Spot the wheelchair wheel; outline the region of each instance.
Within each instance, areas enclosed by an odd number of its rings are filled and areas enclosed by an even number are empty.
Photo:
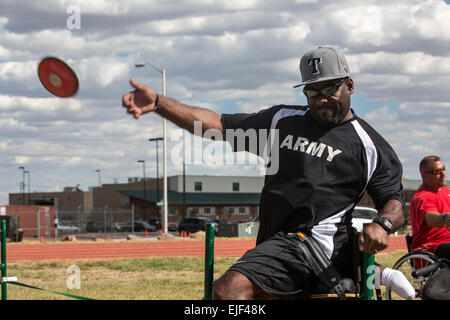
[[[412,272],[416,270],[424,267],[429,264],[438,261],[437,257],[433,254],[429,252],[425,251],[415,251],[407,254],[400,258],[394,265],[392,269],[401,271],[406,277],[410,282],[415,289],[416,293],[416,300],[421,299],[423,287],[428,279],[428,277],[422,276],[416,277],[416,278],[412,276]],[[388,286],[386,289],[386,300],[400,300],[404,299],[393,292]]]

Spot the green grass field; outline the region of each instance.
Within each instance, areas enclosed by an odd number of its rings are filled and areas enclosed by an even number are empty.
[[[109,260],[97,260],[57,261],[8,263],[8,276],[17,276],[19,282],[45,289],[102,300],[137,300],[141,299],[158,300],[182,300],[189,299],[198,300],[202,299],[204,290],[204,260],[199,258],[168,258],[113,259]],[[8,284],[8,300],[72,299],[61,295]],[[67,273],[68,266],[76,265],[80,271],[80,289],[68,289],[66,283],[71,274]],[[218,278],[236,259],[231,258],[214,260],[214,279]]]
[[[129,259],[56,261],[8,263],[8,276],[17,276],[19,282],[45,289],[101,300],[202,300],[204,293],[204,260],[200,258],[151,258]],[[9,284],[8,289],[8,300],[63,300],[71,298],[49,292],[16,286]],[[218,278],[235,262],[237,258],[215,258],[214,263],[214,279]],[[66,283],[71,274],[67,273],[68,266],[77,266],[80,271],[80,289],[69,290]],[[401,251],[393,253],[381,253],[376,256],[377,263],[390,267],[406,252]]]

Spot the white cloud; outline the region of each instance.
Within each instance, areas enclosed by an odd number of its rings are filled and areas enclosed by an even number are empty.
[[[8,81],[13,79],[16,80],[23,80],[27,78],[31,78],[31,77],[36,75],[36,64],[34,61],[20,62],[13,61],[11,62],[7,62],[0,64],[0,79]]]
[[[77,157],[73,157],[67,158],[68,157],[63,157],[62,162],[63,163],[62,167],[71,167],[80,164],[81,160],[82,162],[82,157],[81,157],[75,156]]]
[[[239,101],[236,104],[240,111],[244,113],[254,113],[269,107],[271,106],[265,105],[260,105],[256,103],[243,102]]]
[[[15,159],[15,164],[23,165],[28,163],[29,161],[30,160],[26,157],[22,156],[16,156]]]
[[[443,1],[436,1],[431,0],[419,2],[414,7],[414,13],[413,20],[410,20],[410,25],[413,30],[418,32],[418,34],[427,39],[446,40],[450,40],[450,19],[447,18],[450,16],[450,6]]]
[[[80,101],[73,99],[47,98],[32,98],[16,96],[12,96],[0,95],[0,110],[21,111],[29,110],[28,111],[49,113],[57,111],[61,111],[65,112],[70,111],[76,112],[82,110],[82,105]]]
[[[352,72],[354,70],[358,73],[381,74],[388,75],[392,74],[397,75],[448,75],[450,72],[450,59],[446,57],[435,56],[418,51],[413,52],[403,53],[393,53],[381,52],[367,53],[351,56],[349,59],[353,64]]]
[[[384,24],[384,12],[385,8],[374,5],[360,5],[342,10],[331,11],[330,16],[331,23],[335,24],[346,31],[344,35],[349,45],[355,44],[364,45],[372,45],[379,46],[394,38],[398,37],[398,33],[395,31],[386,33],[384,29],[389,27]],[[340,6],[336,3],[336,7]]]
[[[95,84],[101,88],[104,88],[111,85],[115,81],[126,79],[129,75],[130,64],[112,57],[96,57],[92,59],[84,59],[77,65],[81,76],[81,81],[89,84],[89,82],[95,81]]]

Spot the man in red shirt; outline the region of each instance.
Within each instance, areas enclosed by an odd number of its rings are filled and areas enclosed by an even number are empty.
[[[446,185],[446,169],[440,158],[436,156],[426,156],[420,163],[419,169],[423,180],[422,184],[414,196],[410,206],[409,216],[412,228],[413,239],[411,245],[411,250],[424,250],[434,252],[438,257],[450,259],[450,191]]]

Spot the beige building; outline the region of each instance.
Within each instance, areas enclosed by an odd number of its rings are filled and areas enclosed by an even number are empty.
[[[67,187],[61,192],[10,193],[9,198],[9,205],[54,205],[58,212],[61,220],[78,220],[80,224],[90,220],[100,220],[121,221],[129,219],[131,214],[138,219],[161,218],[161,209],[163,198],[163,180],[159,179],[159,191],[157,180],[153,178],[146,179],[144,184],[143,179],[129,178],[130,183],[114,184],[104,184],[100,187],[94,187],[87,191],[83,191],[76,187]],[[168,177],[168,218],[170,222],[178,223],[184,216],[202,216],[211,218],[231,221],[248,220],[258,215],[260,193],[264,184],[264,176],[250,177],[191,175],[184,176],[177,175]],[[404,180],[405,196],[406,204],[405,215],[407,215],[409,202],[420,184],[418,180]],[[358,205],[374,207],[372,199],[366,194]]]
[[[259,196],[264,182],[264,177],[243,177],[190,175],[186,176],[179,175],[168,177],[168,211],[169,221],[177,223],[185,216],[205,216],[213,219],[244,220],[255,217],[258,213]],[[58,210],[61,219],[65,219],[64,214],[68,215],[82,216],[84,221],[95,219],[96,214],[104,215],[104,212],[123,211],[129,213],[132,208],[135,217],[145,219],[161,217],[161,204],[163,200],[163,181],[152,178],[146,179],[144,184],[143,179],[129,178],[131,182],[120,184],[104,184],[100,187],[94,187],[87,191],[83,191],[76,187],[66,187],[60,192],[9,193],[9,205],[54,205]]]

